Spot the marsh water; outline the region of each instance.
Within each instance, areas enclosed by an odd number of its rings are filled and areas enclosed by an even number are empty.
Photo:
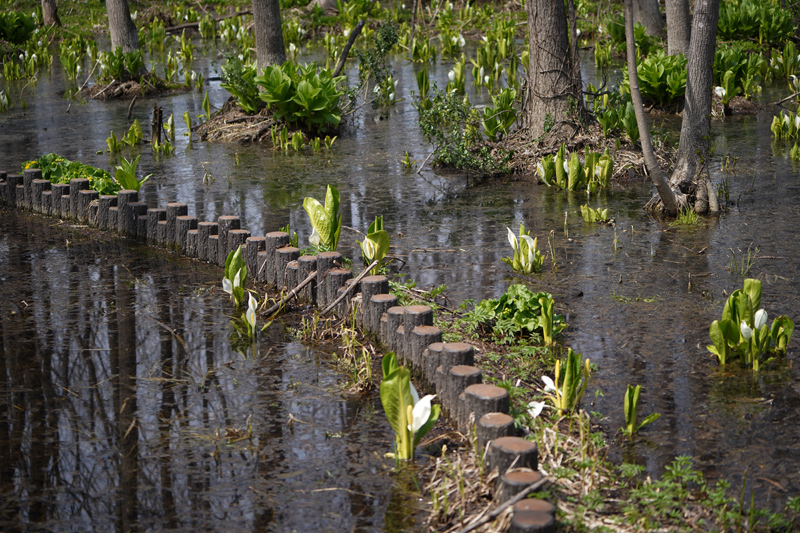
[[[653,192],[645,182],[615,187],[588,203],[610,208],[615,226],[584,225],[579,210],[586,196],[553,191],[530,177],[483,181],[433,170],[407,171],[400,162],[407,152],[421,164],[431,147],[421,138],[411,100],[417,66],[397,58],[393,66],[401,100],[383,116],[366,106],[345,124],[331,151],[282,153],[252,145],[205,143],[185,136],[180,114],[202,115],[200,92],[139,100],[131,115],[146,126],[154,102],[177,117],[176,154],[156,157],[143,148],[140,174],[154,173],[140,194],[151,207],[181,200],[201,221],[235,213],[255,236],[289,224],[304,243],[311,231],[301,206],[304,196],[323,197],[326,183],[338,185],[345,225],[363,231],[376,215],[382,215],[405,274],[423,287],[446,284],[452,301],[497,297],[512,283],[526,282],[532,289],[551,291],[570,325],[562,341],[598,365],[586,401],[610,433],[624,424],[622,399],[627,384],[643,385],[641,413],[660,412],[663,416],[632,443],[615,449],[616,459],[641,463],[656,477],[676,455],[689,455],[710,480],[725,478],[738,488],[745,477],[760,504],[776,509],[800,492],[800,375],[796,340],[787,355],[758,373],[718,365],[707,351],[709,323],[720,316],[726,295],[742,285],[741,263],[750,250],[755,256],[748,275],[764,281],[762,304],[771,316],[800,317],[797,228],[800,224],[800,171],[787,160],[788,147],[773,146],[768,126],[776,108],[712,121],[713,154],[708,168],[715,183],[727,183],[731,204],[725,213],[682,228],[649,218],[641,208]],[[322,354],[299,345],[276,324],[247,358],[230,342],[229,307],[217,288],[220,271],[110,238],[95,241],[46,227],[54,222],[4,214],[2,238],[2,303],[5,407],[0,435],[4,526],[56,528],[72,522],[89,529],[415,530],[413,497],[390,474],[392,464],[382,457],[392,440],[375,397],[360,400],[341,391],[342,377]],[[26,90],[28,107],[0,114],[0,168],[16,170],[23,161],[52,151],[109,170],[114,160],[101,152],[111,129],[120,135],[129,127],[127,102],[82,102],[62,98],[66,87],[58,68]],[[548,259],[543,273],[524,282],[499,260],[510,253],[505,231],[522,221],[543,244],[553,230],[556,269]],[[355,233],[343,231],[341,250],[359,263]],[[212,106],[221,107],[228,94],[214,81],[207,88]],[[428,67],[432,78],[444,87],[449,64]],[[734,172],[722,170],[727,155],[738,159]],[[213,64],[196,62],[207,78],[215,75]],[[473,102],[486,102],[486,94],[472,93]]]

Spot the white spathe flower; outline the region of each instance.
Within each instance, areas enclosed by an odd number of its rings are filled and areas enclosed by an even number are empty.
[[[567,161],[565,159],[563,162],[563,167],[565,172],[568,173],[569,173],[569,165]]]
[[[404,3],[401,4],[401,9],[404,10],[406,9],[406,4]]]
[[[764,309],[760,309],[755,313],[754,322],[755,329],[760,330],[766,323],[768,319],[768,313]]]
[[[740,331],[742,336],[745,340],[749,340],[751,339],[753,334],[753,330],[749,327],[745,321],[743,320],[740,325]]]
[[[451,82],[453,82],[455,78],[455,74],[454,70],[450,70],[448,74],[448,77]]]
[[[726,91],[723,87],[719,86],[715,87],[714,92],[715,93],[717,97],[722,98],[726,95]]]
[[[545,176],[545,173],[543,165],[541,161],[537,163],[537,171],[539,175],[543,180]]]
[[[364,255],[367,260],[372,261],[375,255],[375,247],[373,242],[369,238],[365,238],[363,242],[361,243],[362,251]]]
[[[312,246],[319,247],[320,243],[320,236],[316,230],[315,228],[314,228],[312,233],[308,240],[309,240],[309,242]]]
[[[76,68],[76,73],[80,73],[82,69],[80,65],[77,65]]]
[[[294,43],[290,43],[289,46],[289,51],[292,55],[293,54],[296,52],[297,48],[295,44]]]
[[[528,408],[527,413],[533,418],[537,418],[541,413],[545,405],[545,402],[540,402],[532,401],[528,403]]]
[[[196,81],[197,77],[197,73],[193,70],[191,72],[191,81],[194,82]]]
[[[576,29],[576,36],[579,37],[580,37],[581,33],[581,30],[580,29]]]
[[[243,54],[239,54],[238,57],[239,60],[242,61],[244,60],[244,58]]]
[[[487,75],[485,76],[484,77],[484,84],[488,85],[490,81],[490,77],[491,76]]]
[[[458,43],[459,47],[461,47],[465,46],[465,40],[462,34],[459,34],[458,37]]]
[[[543,389],[545,393],[550,392],[556,392],[557,390],[555,384],[552,379],[547,376],[542,376],[541,378],[545,385],[544,389]]]
[[[250,292],[249,296],[248,309],[245,314],[247,322],[250,326],[251,330],[255,330],[256,321],[256,317],[257,301]]]
[[[226,278],[223,278],[222,283],[223,287],[223,291],[228,294],[232,294],[232,284],[230,280]]]
[[[349,36],[350,32],[350,30],[349,29],[345,29],[343,32],[343,35],[346,39]]]
[[[241,284],[241,279],[242,269],[239,269],[236,273],[235,275],[232,283],[234,288],[236,288],[241,287],[242,283]]]
[[[389,94],[389,99],[390,101],[394,101],[395,93],[393,92]]]
[[[516,250],[518,245],[517,243],[517,239],[513,232],[510,228],[507,227],[508,233],[508,238],[509,242],[514,249],[515,250]]]
[[[800,115],[796,115],[795,118],[795,128],[800,129]]]
[[[412,434],[416,434],[428,421],[430,417],[432,409],[431,402],[435,397],[437,395],[425,395],[422,399],[418,399],[415,403],[412,410],[412,420],[408,427]]]

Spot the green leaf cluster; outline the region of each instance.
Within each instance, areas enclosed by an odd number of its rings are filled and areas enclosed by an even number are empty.
[[[139,80],[144,68],[144,61],[141,50],[137,49],[130,52],[123,52],[121,47],[117,47],[109,52],[100,52],[98,55],[100,70],[97,76],[97,80],[103,83],[107,83],[113,80],[120,82],[135,80]]]
[[[342,220],[339,212],[340,196],[337,188],[328,184],[324,206],[318,201],[311,197],[306,197],[303,202],[303,207],[309,217],[314,232],[308,241],[320,251],[336,251],[338,245],[342,224]]]
[[[43,155],[36,160],[26,162],[22,165],[22,169],[37,168],[42,169],[42,177],[54,183],[69,183],[72,178],[84,178],[89,180],[90,189],[95,190],[104,195],[115,194],[120,190],[119,184],[115,182],[107,171],[78,162],[74,162],[54,153]]]
[[[655,103],[662,107],[684,97],[685,92],[687,71],[687,60],[682,54],[668,55],[662,49],[650,54],[644,59],[638,62],[637,68],[640,90],[643,98]],[[624,69],[621,91],[625,93],[630,93],[630,84],[627,69]]]
[[[761,91],[760,83],[770,76],[767,63],[759,53],[748,51],[748,47],[738,43],[728,46],[716,48],[713,69],[714,84],[725,88],[726,92],[732,98],[734,94],[741,93],[745,98],[749,98]]]
[[[146,182],[152,175],[152,173],[140,180],[136,178],[137,167],[141,156],[138,156],[131,161],[124,158],[121,158],[120,165],[115,167],[116,172],[114,178],[120,185],[122,189],[139,191],[142,184]]]
[[[590,223],[603,222],[607,222],[610,220],[609,211],[606,207],[605,209],[599,208],[592,208],[587,205],[581,205],[580,208],[582,216],[585,222]]]
[[[523,285],[515,284],[509,287],[504,295],[497,299],[491,299],[483,300],[475,306],[475,314],[481,321],[496,324],[501,322],[513,324],[515,331],[521,334],[534,334],[543,335],[543,301],[553,301],[552,295],[545,292],[534,293]],[[563,315],[554,315],[551,308],[546,308],[544,312],[549,313],[550,317],[547,321],[552,336],[557,335],[567,327]]]
[[[276,120],[283,120],[291,126],[303,126],[309,131],[317,133],[329,128],[336,128],[341,120],[339,106],[340,98],[344,93],[336,85],[346,78],[342,76],[334,78],[331,71],[327,69],[318,69],[315,62],[304,66],[296,66],[290,60],[281,65],[268,66],[262,75],[253,79],[264,90],[258,95],[271,109]]]
[[[359,243],[361,249],[365,267],[376,260],[380,262],[373,268],[372,273],[374,275],[378,274],[382,267],[382,262],[389,250],[390,246],[390,238],[388,232],[384,230],[383,221],[383,216],[377,216],[373,222],[369,227],[365,239]]]
[[[718,358],[721,365],[727,364],[732,357],[738,355],[741,363],[758,371],[761,364],[768,362],[772,359],[764,356],[785,354],[789,342],[794,328],[794,322],[785,314],[775,319],[770,327],[766,323],[766,312],[760,308],[762,289],[761,280],[746,278],[743,287],[732,292],[725,304],[721,319],[713,321],[709,329],[709,334],[713,343],[706,348]],[[764,313],[762,323],[757,322],[760,313]]]
[[[225,64],[221,69],[221,76],[222,80],[221,87],[225,89],[229,92],[236,98],[238,103],[247,114],[256,114],[263,105],[259,95],[258,86],[255,81],[257,70],[255,65],[251,65],[243,64],[241,60],[237,57],[233,56],[228,58]]]
[[[786,112],[774,117],[771,126],[772,135],[777,139],[796,140],[800,139],[800,115],[794,113],[790,111],[786,111]]]

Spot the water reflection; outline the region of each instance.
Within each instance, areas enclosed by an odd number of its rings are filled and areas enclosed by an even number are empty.
[[[92,241],[76,232],[48,228],[46,222],[3,212],[0,262],[2,302],[2,416],[0,420],[0,490],[4,503],[0,508],[0,528],[11,531],[63,529],[109,531],[164,530],[286,531],[303,528],[318,531],[414,530],[414,501],[397,487],[383,453],[393,437],[373,396],[365,401],[342,395],[338,376],[315,352],[285,338],[278,326],[262,337],[254,357],[242,358],[227,341],[230,308],[213,269],[144,254],[121,243]]]

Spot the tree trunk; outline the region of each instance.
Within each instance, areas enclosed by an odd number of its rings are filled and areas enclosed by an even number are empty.
[[[633,17],[634,23],[641,23],[646,29],[646,34],[652,36],[660,37],[664,35],[665,24],[660,12],[659,7],[658,0],[634,0],[633,11]]]
[[[625,0],[625,13],[627,56],[630,90],[632,102],[635,111],[645,163],[663,204],[666,215],[673,216],[677,215],[677,199],[657,161],[651,143],[649,129],[646,119],[638,83],[638,76],[636,62],[633,15],[633,0]]]
[[[686,192],[697,174],[698,162],[706,163],[708,155],[708,138],[710,126],[713,74],[712,67],[714,59],[720,0],[705,0],[695,4],[688,59],[685,104],[676,166],[670,181],[671,186]]]
[[[688,0],[666,0],[667,31],[668,51],[668,55],[687,54],[689,48],[691,25],[691,18]]]
[[[286,61],[286,56],[282,33],[280,8],[278,0],[253,0],[254,29],[256,38],[256,46],[258,70],[262,71],[266,66],[279,65]]]
[[[138,32],[131,18],[127,0],[106,0],[112,49],[121,47],[123,52],[130,52],[139,49],[138,38]]]
[[[528,74],[528,99],[526,113],[528,132],[531,138],[540,138],[547,132],[554,138],[565,138],[573,133],[577,127],[571,121],[570,113],[576,109],[576,103],[582,99],[580,74],[573,76],[564,3],[560,1],[544,0],[528,0],[526,3],[529,37],[530,56]]]
[[[43,15],[43,25],[49,27],[54,25],[61,26],[61,22],[57,12],[56,0],[41,0],[41,4]]]

